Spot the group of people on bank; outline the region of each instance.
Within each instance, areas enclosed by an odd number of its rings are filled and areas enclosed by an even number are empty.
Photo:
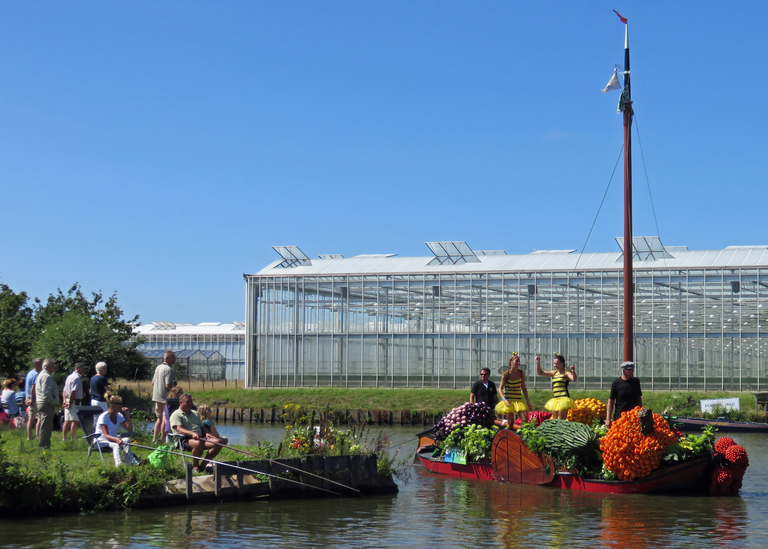
[[[95,374],[89,380],[90,399],[86,398],[83,379],[89,369],[79,362],[65,380],[61,392],[53,375],[56,370],[55,359],[38,359],[33,360],[32,368],[22,380],[8,379],[3,383],[2,410],[14,426],[21,427],[26,423],[27,437],[30,441],[37,437],[39,448],[50,448],[55,415],[63,408],[62,440],[76,439],[80,420],[78,412],[82,406],[100,407],[102,411],[95,422],[95,432],[99,433],[98,442],[112,449],[115,465],[139,463],[132,452],[129,437],[118,433],[121,427],[130,432],[134,431],[129,408],[124,406],[121,397],[110,394],[106,362],[99,362],[94,366]],[[195,471],[200,467],[200,461],[206,451],[205,460],[213,459],[228,441],[220,436],[213,422],[210,407],[202,405],[195,412],[192,396],[184,393],[174,380],[171,368],[176,360],[175,353],[169,351],[164,354],[163,363],[157,366],[152,383],[152,398],[157,417],[154,427],[153,443],[165,440],[169,433],[182,435],[179,441],[183,449],[191,452]]]
[[[480,380],[476,381],[471,390],[470,403],[484,402],[494,410],[499,418],[496,423],[501,426],[512,426],[516,418],[526,421],[528,411],[533,409],[529,398],[525,380],[525,373],[520,367],[520,357],[514,352],[509,360],[509,367],[503,374],[498,389],[490,377],[490,368],[481,368]],[[555,419],[566,419],[568,410],[574,408],[575,404],[569,393],[569,383],[578,380],[575,365],[566,368],[565,357],[556,353],[553,360],[553,369],[548,371],[542,369],[540,356],[535,356],[537,375],[551,378],[553,396],[544,405],[545,409],[550,412]],[[620,365],[621,376],[612,382],[606,413],[605,422],[608,426],[624,412],[642,404],[642,392],[639,379],[634,377],[635,363],[628,361]]]

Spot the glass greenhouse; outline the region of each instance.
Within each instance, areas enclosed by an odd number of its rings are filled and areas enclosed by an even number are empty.
[[[549,378],[536,378],[533,358],[538,352],[546,369],[553,352],[563,353],[568,364],[576,364],[581,388],[608,388],[619,372],[622,344],[622,252],[581,254],[571,250],[540,251],[514,256],[500,251],[472,251],[465,242],[428,242],[433,257],[399,257],[395,255],[366,255],[347,258],[330,254],[311,260],[296,247],[275,247],[281,258],[254,275],[247,275],[246,348],[246,385],[254,387],[289,386],[420,387],[468,388],[483,366],[489,367],[495,380],[514,350],[528,366],[528,387],[549,387]],[[646,389],[763,390],[768,346],[768,246],[736,246],[720,250],[692,251],[684,247],[665,248],[656,236],[633,238],[635,261],[635,371]]]
[[[197,324],[187,323],[155,322],[138,326],[134,331],[134,338],[141,338],[143,343],[136,348],[146,356],[161,356],[167,350],[175,351],[178,359],[181,351],[200,351],[207,356],[206,363],[212,350],[223,356],[225,362],[224,371],[219,378],[216,367],[195,373],[203,379],[217,379],[240,380],[245,378],[245,324],[242,320],[231,323],[211,322],[204,322]]]

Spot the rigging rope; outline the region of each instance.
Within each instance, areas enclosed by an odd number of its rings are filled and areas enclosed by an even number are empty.
[[[594,219],[583,246],[576,263],[574,267],[574,272],[578,266],[578,264],[580,259],[583,254],[590,237],[592,233],[598,217],[602,208],[613,179],[617,168],[621,159],[624,148],[623,144],[622,144],[615,164],[607,186],[603,196],[599,207]]]
[[[660,231],[657,218],[649,180],[643,151],[642,142],[640,136],[639,125],[637,121],[637,116],[635,115],[634,117],[636,132],[640,149],[642,162],[651,206],[657,235],[661,241],[661,231]],[[667,259],[665,253],[662,257],[665,268],[667,265]]]

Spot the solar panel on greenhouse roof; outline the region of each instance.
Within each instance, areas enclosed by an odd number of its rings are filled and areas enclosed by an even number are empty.
[[[465,241],[441,241],[439,242],[427,242],[425,243],[435,255],[435,258],[430,261],[427,265],[455,265],[467,263],[479,263],[481,261],[474,253]]]
[[[273,246],[273,249],[285,260],[278,265],[278,267],[285,268],[290,268],[298,266],[311,266],[311,262],[307,255],[296,246]]]
[[[640,260],[645,260],[650,259],[654,260],[661,259],[671,259],[674,257],[666,251],[659,237],[655,236],[641,236],[632,238],[633,258]],[[624,250],[624,237],[616,237],[616,240],[623,252]]]

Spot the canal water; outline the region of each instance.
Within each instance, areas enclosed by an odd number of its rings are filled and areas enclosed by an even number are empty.
[[[731,435],[734,439],[748,450],[750,462],[740,497],[697,497],[637,495],[601,495],[537,487],[448,479],[414,468],[410,478],[397,495],[361,498],[267,501],[196,506],[82,516],[72,515],[0,522],[0,547],[68,548],[161,547],[165,548],[314,547],[527,547],[709,548],[768,547],[768,435]],[[233,442],[252,444],[260,440],[280,441],[285,433],[281,426],[221,426],[219,430]],[[413,451],[417,428],[389,427],[383,429],[409,456]]]

